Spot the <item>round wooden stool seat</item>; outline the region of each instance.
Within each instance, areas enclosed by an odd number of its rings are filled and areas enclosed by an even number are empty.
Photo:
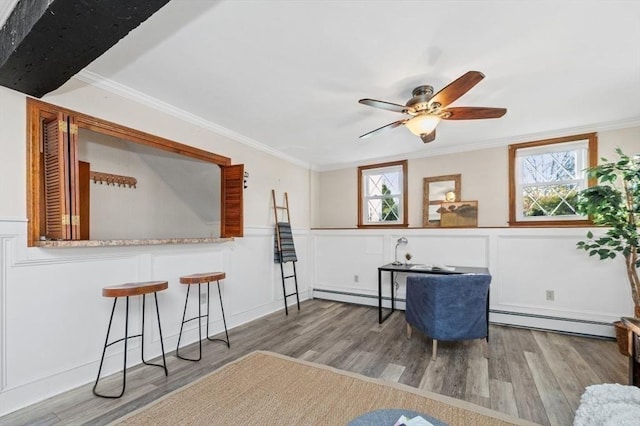
[[[221,280],[225,278],[226,275],[225,272],[209,272],[207,273],[198,273],[184,276],[180,277],[180,283],[185,284],[198,284]]]
[[[164,290],[168,288],[168,281],[150,281],[148,282],[136,282],[119,285],[104,287],[102,293],[103,297],[124,297],[140,295],[152,293]]]

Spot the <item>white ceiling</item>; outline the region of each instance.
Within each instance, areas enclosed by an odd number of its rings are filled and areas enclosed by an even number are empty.
[[[79,78],[130,95],[217,130],[233,138],[320,170],[389,159],[425,156],[589,131],[640,125],[640,1],[555,0],[551,1],[351,1],[173,0],[80,73]],[[452,105],[502,107],[509,109],[502,119],[440,122],[435,142],[426,145],[403,126],[361,141],[357,136],[402,118],[401,114],[360,105],[357,101],[365,97],[405,104],[415,86],[428,83],[437,91],[469,70],[482,71],[487,77]]]

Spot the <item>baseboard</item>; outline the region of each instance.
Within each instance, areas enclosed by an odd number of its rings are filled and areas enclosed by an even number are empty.
[[[614,326],[610,323],[601,321],[579,319],[566,317],[553,316],[491,309],[490,314],[490,323],[498,325],[507,325],[526,328],[558,332],[589,337],[608,338],[615,338]],[[378,307],[378,297],[375,295],[315,288],[313,292],[313,298]],[[395,309],[405,310],[405,298],[396,298]],[[382,296],[382,308],[391,308],[391,303],[390,297]]]
[[[361,305],[378,307],[378,296],[360,293],[338,291],[334,290],[322,289],[315,288],[313,291],[313,298],[336,301]],[[395,298],[395,309],[405,310],[405,298]],[[389,296],[382,296],[382,307],[389,309],[391,308],[391,301]]]

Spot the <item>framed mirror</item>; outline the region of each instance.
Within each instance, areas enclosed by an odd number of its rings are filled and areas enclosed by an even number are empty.
[[[440,227],[440,208],[443,201],[452,202],[461,201],[461,174],[448,175],[429,177],[423,178],[423,227]]]

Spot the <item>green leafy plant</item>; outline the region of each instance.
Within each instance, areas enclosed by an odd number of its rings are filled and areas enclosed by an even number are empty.
[[[586,250],[590,256],[597,256],[602,260],[615,258],[619,255],[624,257],[627,275],[631,288],[632,299],[635,306],[636,316],[640,310],[640,280],[638,276],[638,268],[640,268],[639,249],[640,203],[640,156],[628,157],[617,147],[618,161],[610,162],[602,157],[602,164],[587,170],[588,176],[597,180],[597,185],[582,190],[579,194],[577,207],[579,213],[588,215],[595,225],[609,227],[604,236],[597,237],[590,231],[586,234],[587,240],[578,242],[576,248]]]

